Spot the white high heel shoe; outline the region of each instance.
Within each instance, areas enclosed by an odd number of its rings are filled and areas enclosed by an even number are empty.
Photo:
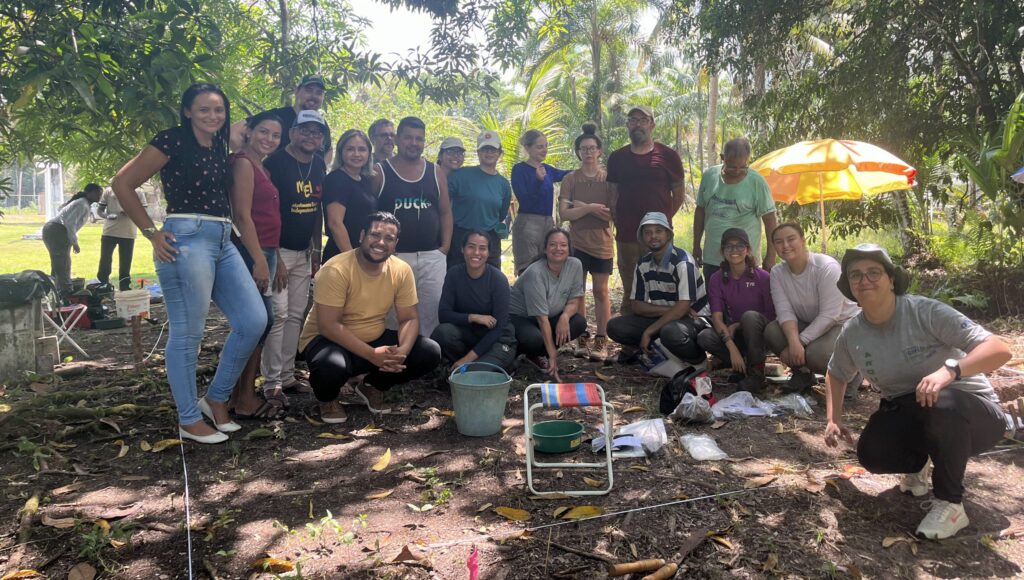
[[[212,410],[204,396],[203,398],[199,398],[197,403],[201,413],[214,423],[217,430],[223,433],[230,433],[240,430],[242,427],[238,424],[232,421],[225,423],[217,423]]]
[[[222,432],[218,432],[210,435],[195,435],[185,430],[179,426],[179,437],[184,440],[192,440],[200,443],[209,444],[218,444],[226,441],[230,438]]]

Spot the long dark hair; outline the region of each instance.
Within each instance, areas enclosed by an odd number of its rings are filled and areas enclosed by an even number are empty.
[[[745,277],[754,278],[754,270],[756,267],[756,263],[752,255],[748,253],[744,260],[746,267],[746,269],[743,275]],[[722,284],[728,284],[731,277],[731,265],[723,256],[723,260],[720,265],[720,271],[722,274]]]
[[[69,199],[61,205],[58,209],[62,209],[77,200],[85,198],[90,192],[102,192],[102,187],[95,183],[89,183],[84,187],[82,191],[77,192]]]
[[[228,97],[218,86],[208,83],[194,83],[187,88],[182,95],[179,111],[180,126],[182,130],[182,155],[184,163],[184,167],[190,183],[197,181],[199,168],[195,167],[195,161],[200,147],[194,133],[191,120],[185,114],[199,95],[206,93],[213,93],[218,95],[222,98],[225,109],[225,117],[223,125],[214,136],[212,149],[217,157],[217,161],[227,166],[231,122],[230,113],[230,103]],[[224,169],[224,195],[227,196],[231,186],[231,171]]]
[[[566,237],[568,244],[568,253],[571,258],[573,255],[573,249],[570,232],[566,229],[561,227],[556,227],[549,230],[544,237],[543,250],[529,263],[531,264],[542,260],[546,260],[546,248],[551,236],[558,234],[562,234]]]

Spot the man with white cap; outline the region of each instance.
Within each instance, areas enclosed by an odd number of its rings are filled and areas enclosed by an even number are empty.
[[[301,392],[309,392],[309,387],[294,376],[294,360],[309,297],[310,278],[320,266],[322,238],[322,188],[326,173],[326,164],[320,153],[327,131],[327,124],[317,110],[301,110],[289,131],[289,145],[267,157],[263,164],[278,191],[282,226],[276,275],[273,284],[274,321],[265,343],[262,362],[265,396],[288,405],[283,391],[295,389]]]
[[[293,105],[281,107],[268,111],[281,120],[283,131],[278,149],[283,150],[290,141],[290,136],[287,130],[294,125],[297,115],[303,110],[319,111],[323,105],[326,88],[324,78],[316,74],[302,76],[295,89]],[[231,149],[238,152],[244,144],[245,127],[247,120],[243,120],[232,124],[230,138]],[[328,126],[325,130],[325,136],[319,152],[328,166],[331,162],[333,153],[330,130]]]
[[[450,173],[447,178],[454,224],[451,246],[457,250],[448,252],[447,263],[448,268],[464,261],[461,250],[464,236],[469,232],[475,230],[486,232],[489,243],[489,256],[487,262],[500,269],[501,241],[499,230],[504,227],[504,222],[508,214],[512,196],[511,182],[498,173],[497,164],[502,154],[502,145],[499,135],[493,131],[486,130],[479,135],[477,141],[478,166],[466,167]]]
[[[663,346],[686,363],[697,364],[706,361],[706,354],[697,343],[697,334],[709,325],[705,319],[710,313],[703,277],[693,257],[684,250],[673,245],[674,232],[667,217],[662,212],[649,212],[642,219],[635,236],[648,250],[635,267],[633,283],[629,297],[632,301],[632,312],[610,319],[607,330],[609,338],[624,346],[619,362],[635,362],[640,351],[645,351],[655,339],[660,338]]]
[[[465,148],[461,139],[454,137],[449,137],[442,140],[439,150],[437,161],[437,165],[449,174],[463,166],[465,158]]]
[[[618,194],[616,213],[616,248],[618,267],[625,291],[633,286],[633,271],[644,250],[642,245],[636,241],[634,234],[643,216],[649,212],[659,212],[671,219],[682,205],[685,194],[682,163],[678,154],[666,145],[654,141],[655,116],[652,108],[645,105],[637,105],[629,109],[627,116],[630,144],[612,153],[608,160],[607,171],[607,181]],[[630,313],[630,297],[624,294],[621,313]]]

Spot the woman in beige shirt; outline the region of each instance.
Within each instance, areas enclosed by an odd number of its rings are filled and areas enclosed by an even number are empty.
[[[591,344],[587,333],[578,338],[574,351],[576,355],[602,362],[607,358],[607,346],[606,329],[611,312],[608,284],[613,267],[614,246],[611,228],[617,196],[606,181],[606,171],[600,164],[602,152],[602,141],[596,134],[596,125],[588,122],[583,125],[582,132],[574,141],[574,149],[582,166],[565,177],[560,188],[559,203],[559,215],[561,220],[570,222],[570,230],[574,256],[582,262],[585,276],[590,273],[596,310],[596,336]],[[585,316],[585,300],[579,312]]]

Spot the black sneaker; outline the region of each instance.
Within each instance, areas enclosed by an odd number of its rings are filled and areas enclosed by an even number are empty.
[[[753,393],[761,393],[765,388],[766,384],[764,376],[754,373],[752,373],[747,375],[737,382],[737,391],[745,391]]]
[[[817,384],[817,380],[814,374],[808,371],[794,371],[791,376],[788,382],[782,386],[783,391],[789,393],[802,393]]]
[[[617,356],[616,363],[622,365],[635,365],[640,363],[640,351],[637,349],[623,347]]]

